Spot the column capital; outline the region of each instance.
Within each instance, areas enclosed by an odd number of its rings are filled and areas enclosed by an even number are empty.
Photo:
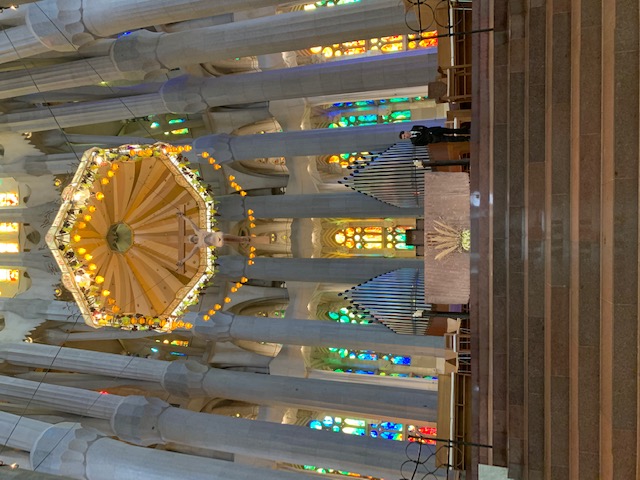
[[[120,439],[138,445],[147,446],[165,443],[161,436],[158,424],[160,415],[168,408],[171,408],[169,404],[157,398],[138,396],[128,396],[123,398],[121,402],[117,407],[111,419],[111,427]]]
[[[93,35],[87,31],[83,21],[83,0],[45,0],[38,2],[37,6],[29,5],[26,20],[30,29],[38,40],[49,49],[61,52],[71,52],[96,39]]]
[[[203,93],[203,86],[207,83],[207,79],[188,75],[183,75],[169,80],[165,82],[160,90],[160,95],[163,103],[170,112],[196,113],[204,111],[209,107]]]
[[[206,322],[202,318],[201,316],[197,318],[194,329],[194,333],[208,339],[220,342],[232,341],[231,329],[235,316],[236,315],[228,312],[221,312],[219,311]]]
[[[70,476],[74,478],[86,478],[86,454],[91,445],[102,436],[94,429],[83,428],[78,424],[64,422],[52,426],[43,432],[35,444],[30,455],[31,468],[48,473]]]
[[[162,70],[166,70],[158,58],[157,53],[158,43],[162,34],[151,32],[147,30],[139,30],[128,35],[118,38],[111,47],[109,55],[118,71],[122,72],[123,74],[142,71],[146,74],[153,73],[157,74]]]
[[[236,139],[229,134],[217,134],[215,135],[208,135],[200,137],[194,140],[193,147],[196,153],[199,154],[206,151],[208,153],[220,164],[229,163],[235,160],[231,147],[231,141]]]
[[[194,398],[208,396],[203,386],[204,378],[209,371],[209,367],[193,361],[172,361],[167,367],[161,382],[162,387],[169,393],[181,397]]]

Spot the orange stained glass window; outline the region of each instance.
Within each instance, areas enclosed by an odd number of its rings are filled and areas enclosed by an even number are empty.
[[[368,250],[376,250],[384,248],[402,250],[414,248],[406,245],[406,229],[412,227],[400,226],[393,227],[369,226],[361,227],[347,227],[336,232],[333,237],[336,243],[347,248],[359,250],[363,249]]]
[[[0,207],[15,206],[19,206],[19,198],[17,192],[5,192],[0,194]]]
[[[438,45],[437,31],[430,31],[419,34],[399,35],[388,36],[363,40],[357,40],[324,46],[317,46],[310,49],[312,54],[321,54],[326,58],[362,54],[372,50],[376,50],[386,53],[392,53],[406,50],[411,50],[434,47]]]
[[[7,282],[14,283],[19,281],[20,274],[19,270],[15,269],[0,268],[0,282]]]

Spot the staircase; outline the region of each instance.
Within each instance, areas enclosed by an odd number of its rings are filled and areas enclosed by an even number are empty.
[[[474,85],[471,178],[471,191],[476,192],[472,212],[472,302],[474,409],[474,442],[493,445],[493,449],[475,448],[473,462],[508,467],[510,479],[593,479],[614,480],[640,477],[638,458],[638,291],[639,53],[639,2],[635,0],[533,0],[473,1],[474,30],[492,27],[495,31],[474,36]]]

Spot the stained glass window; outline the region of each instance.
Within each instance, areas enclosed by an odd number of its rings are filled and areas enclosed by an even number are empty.
[[[390,362],[395,365],[402,365],[411,366],[411,357],[391,354],[381,354],[371,350],[353,350],[335,347],[330,347],[329,351],[338,355],[344,359],[371,361],[385,360]]]
[[[187,340],[173,340],[165,339],[161,341],[161,340],[157,339],[155,343],[162,343],[166,345],[171,345],[184,347],[188,347],[189,345],[189,341]]]
[[[419,442],[429,444],[435,444],[435,441],[426,437],[437,437],[437,428],[430,426],[421,426],[407,425],[405,430],[404,424],[384,420],[377,423],[371,423],[364,419],[348,418],[327,415],[320,419],[311,420],[308,425],[311,429],[328,431],[339,432],[351,435],[366,436],[388,440],[400,441],[408,439],[411,442]]]
[[[354,312],[348,307],[342,307],[336,311],[331,311],[327,312],[327,319],[340,323],[367,324],[371,323],[371,321],[363,317],[359,314]]]
[[[421,34],[399,35],[388,36],[363,40],[356,40],[329,45],[317,46],[310,48],[311,54],[320,54],[326,58],[338,58],[344,56],[363,54],[369,51],[378,51],[384,53],[395,53],[407,50],[413,50],[425,48],[437,47],[438,44],[437,31],[429,31]],[[316,6],[307,9],[312,9]]]
[[[339,164],[343,169],[355,163],[362,162],[364,161],[369,152],[355,152],[353,153],[346,153],[330,155],[327,159],[327,163],[332,164]]]
[[[17,192],[5,192],[0,194],[0,207],[15,206],[19,206],[19,198]]]
[[[19,270],[15,269],[0,268],[0,282],[7,282],[14,283],[19,281],[19,274],[20,274]]]
[[[0,233],[15,233],[19,231],[19,224],[17,223],[0,223]]]
[[[2,242],[4,243],[0,243],[0,253],[19,253],[19,244],[16,242]]]
[[[314,10],[317,8],[327,7],[331,7],[339,5],[343,5],[353,3],[357,3],[361,0],[320,0],[313,3],[307,4],[304,6],[304,10]]]
[[[349,227],[339,230],[334,234],[333,239],[338,245],[351,250],[377,250],[385,249],[407,250],[415,248],[406,244],[406,230],[412,227],[406,226],[385,227],[375,226],[368,226],[364,227]]]
[[[329,124],[328,128],[340,128],[360,126],[367,126],[380,124],[395,123],[409,121],[411,120],[411,110],[399,110],[386,115],[369,114],[349,115],[341,116],[335,121]]]

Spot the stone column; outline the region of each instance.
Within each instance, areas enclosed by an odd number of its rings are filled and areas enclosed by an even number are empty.
[[[18,344],[0,348],[0,357],[13,364],[41,367],[157,382],[168,392],[174,395],[191,398],[208,397],[217,397],[272,406],[284,406],[316,410],[338,411],[350,415],[378,418],[392,417],[411,422],[435,421],[437,406],[437,393],[401,388],[390,388],[352,383],[344,383],[213,369],[198,363],[177,361],[171,362],[135,358],[137,367],[141,367],[142,374],[133,371],[128,367],[133,358],[69,348],[60,348],[31,344],[25,347]],[[18,379],[0,378],[0,392],[7,391],[7,395],[17,395],[21,388]],[[97,416],[109,404],[111,396],[95,397],[90,404],[93,412],[89,416]],[[59,396],[59,404],[72,404],[74,399]],[[117,365],[122,373],[114,374]]]
[[[388,477],[397,473],[405,459],[405,445],[400,442],[392,442],[331,432],[311,430],[305,427],[201,413],[175,408],[156,398],[132,396],[105,395],[81,389],[53,386],[9,378],[2,380],[1,391],[12,399],[32,399],[33,403],[68,412],[109,420],[113,430],[119,438],[130,443],[146,446],[157,444],[174,443],[250,456],[273,461],[297,464],[322,465],[379,477]],[[294,473],[278,472],[279,477],[268,477],[260,476],[255,478],[308,478]],[[31,428],[26,433],[40,430],[43,422],[38,422],[35,429]],[[53,457],[65,450],[66,445],[59,450],[55,448]],[[30,435],[20,444],[27,444],[35,435]],[[46,434],[39,438],[38,443],[51,444],[41,440]],[[179,462],[184,455],[174,454]],[[123,459],[125,463],[131,454],[125,454]],[[155,450],[148,450],[161,454],[168,453]],[[32,459],[42,455],[32,453]],[[94,459],[87,455],[87,463]],[[121,443],[111,440],[113,446]],[[137,453],[143,450],[134,447]],[[40,451],[48,451],[40,446]],[[130,478],[117,476],[112,478]],[[240,465],[230,464],[235,468]]]
[[[210,107],[325,95],[417,86],[424,85],[426,79],[434,77],[437,67],[437,55],[427,51],[416,51],[397,54],[381,55],[299,67],[247,74],[225,76],[217,78],[177,77],[164,83],[159,93],[72,104],[46,109],[32,109],[3,115],[0,119],[0,131],[39,131],[97,123],[171,112],[198,113]]]
[[[404,218],[416,218],[424,215],[424,210],[420,208],[402,208],[387,204],[366,195],[345,188],[344,193],[328,193],[289,195],[251,196],[228,195],[215,198],[219,201],[217,208],[218,214],[229,220],[241,220],[247,217],[247,211],[252,210],[255,218]]]
[[[52,475],[40,472],[35,472],[27,470],[20,468],[14,469],[2,469],[7,471],[4,471],[2,473],[5,479],[16,480],[71,480],[72,477],[56,475]]]
[[[26,25],[5,29],[0,37],[0,64],[52,51],[72,52],[99,37],[109,37],[115,34],[143,27],[182,21],[248,9],[280,4],[282,0],[225,0],[213,2],[206,0],[112,0],[108,2],[98,2],[74,0],[41,0],[35,5],[28,5],[26,17]]]
[[[92,480],[140,480],[164,480],[168,478],[188,478],[192,480],[209,480],[213,478],[240,480],[255,478],[274,480],[284,479],[291,480],[316,478],[308,475],[252,467],[225,461],[134,446],[102,436],[95,430],[71,423],[51,424],[0,412],[0,444],[30,452],[31,468],[39,472],[68,476],[72,478]],[[158,422],[157,418],[146,419],[146,415],[154,413],[140,408],[134,414],[138,425],[129,425],[128,431],[148,434]],[[159,408],[169,405],[157,400],[154,404],[160,403]],[[94,393],[73,388],[79,392]],[[128,435],[130,442],[136,439]],[[137,399],[145,397],[127,397]],[[183,425],[183,432],[188,434]]]
[[[362,38],[369,38],[410,32],[403,6],[394,0],[371,0],[365,5],[357,4],[344,6],[338,9],[319,9],[312,12],[300,11],[173,33],[157,33],[141,30],[119,38],[113,43],[109,57],[88,59],[32,70],[28,76],[23,71],[0,74],[0,98],[10,98],[15,96],[120,80],[142,80],[146,74],[156,74],[182,66],[248,56],[282,52],[293,49],[302,49],[324,44],[331,44]],[[85,35],[87,30],[98,31],[103,36],[139,27],[141,20],[138,12],[143,12],[144,25],[181,21],[186,15],[195,19],[199,7],[206,15],[207,5],[203,0],[190,7],[174,9],[172,3],[186,3],[167,0],[149,5],[150,1],[126,2],[122,0],[115,3],[127,5],[121,9],[109,6],[109,15],[97,14],[105,9],[101,3],[84,10],[82,21],[72,26],[84,28]],[[124,19],[117,30],[113,32],[112,16]],[[164,17],[148,24],[147,18]],[[70,38],[79,39],[80,34],[72,34]],[[128,14],[134,8],[137,14]]]
[[[380,352],[401,354],[409,356],[416,355],[450,358],[456,355],[453,351],[445,350],[445,340],[443,336],[407,335],[400,335],[379,324],[362,325],[346,324],[328,321],[284,318],[256,317],[237,315],[227,312],[219,312],[205,323],[200,316],[189,319],[195,323],[194,332],[206,338],[221,341],[245,340],[318,347],[342,347],[352,349],[368,349]]]
[[[311,12],[299,11],[172,33],[148,34],[132,34],[115,41],[111,55],[118,70],[127,71],[139,69],[141,64],[150,60],[150,53],[158,63],[159,69],[169,69],[192,64],[213,62],[230,58],[261,55],[361,39],[398,34],[411,33],[408,23],[415,23],[415,18],[411,12],[408,16],[403,5],[394,0],[370,0],[365,4],[358,3],[333,9],[318,9]]]
[[[160,25],[232,13],[242,10],[251,10],[268,6],[276,6],[284,2],[281,0],[217,0],[213,2],[206,0],[111,0],[107,3],[84,1],[82,21],[86,29],[93,34],[100,37],[107,37],[117,33],[126,31],[145,26]]]
[[[356,284],[364,282],[380,275],[399,268],[424,268],[422,259],[400,258],[396,259],[380,258],[277,258],[262,257],[254,259],[254,265],[248,266],[245,257],[239,256],[226,255],[218,257],[217,262],[218,266],[217,275],[235,279],[245,277],[260,280],[314,282]]]
[[[13,298],[2,298],[0,301],[0,310],[12,312],[19,314],[22,318],[64,321],[75,322],[80,312],[79,311],[76,304],[72,302],[65,302],[52,300]]]
[[[37,440],[49,426],[47,423],[2,412],[0,412],[0,444],[3,445],[25,451],[30,451]]]
[[[192,160],[208,163],[208,159],[195,156],[205,151],[215,158],[217,163],[224,163],[259,158],[304,156],[366,151],[371,152],[383,151],[398,141],[399,132],[410,129],[411,123],[392,123],[388,124],[347,128],[305,130],[242,136],[222,134],[199,137],[193,143],[194,153],[189,155]],[[418,120],[414,122],[427,126],[435,126],[443,124],[441,120]]]

